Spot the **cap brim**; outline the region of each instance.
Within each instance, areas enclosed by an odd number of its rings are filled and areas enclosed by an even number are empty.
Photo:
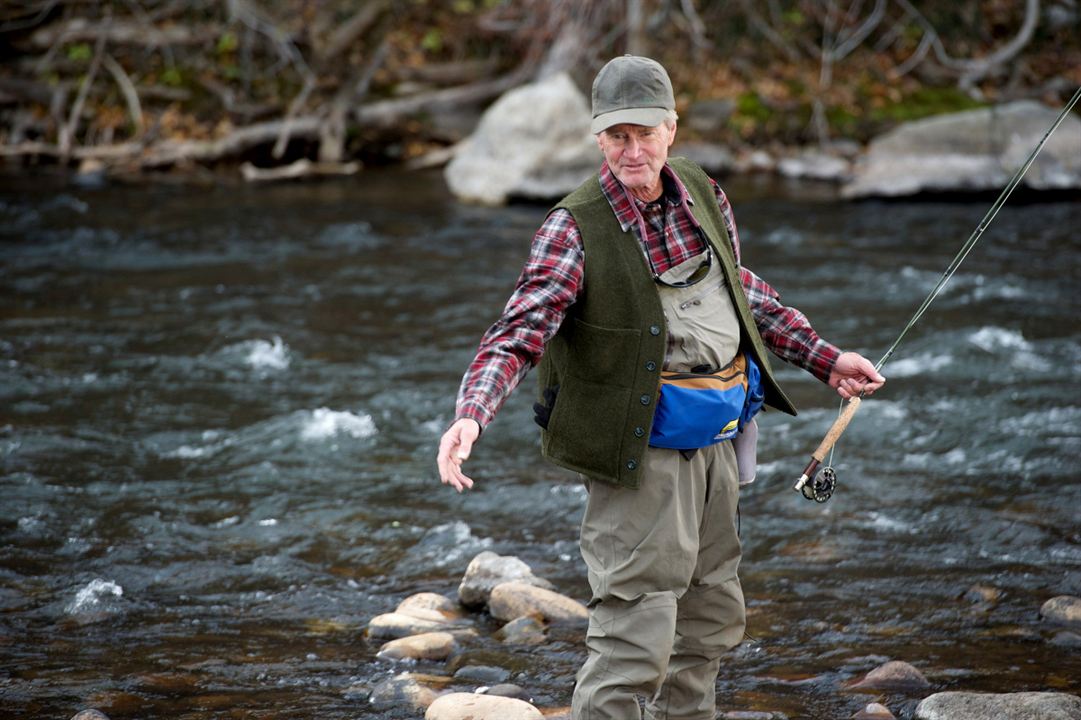
[[[655,127],[661,124],[666,118],[669,111],[664,108],[632,108],[604,113],[593,118],[591,122],[591,130],[592,134],[598,134],[616,125],[623,124],[630,124]]]

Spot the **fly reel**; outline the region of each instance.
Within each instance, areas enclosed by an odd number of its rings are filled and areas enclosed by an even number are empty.
[[[813,500],[818,503],[824,503],[830,499],[836,487],[836,473],[832,467],[828,466],[824,468],[800,488],[802,495],[809,500]]]

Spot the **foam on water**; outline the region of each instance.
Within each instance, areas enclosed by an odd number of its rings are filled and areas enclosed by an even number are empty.
[[[986,326],[968,335],[968,342],[990,353],[996,353],[1004,350],[1011,351],[1031,351],[1032,346],[1023,336],[1021,332],[993,326]]]
[[[264,340],[254,340],[243,344],[247,350],[246,363],[256,369],[263,370],[284,370],[288,368],[291,362],[289,349],[280,336],[275,336],[272,342]]]
[[[929,353],[924,353],[913,357],[899,359],[888,364],[888,371],[884,370],[889,378],[912,377],[939,371],[953,363],[953,358],[946,355],[936,355]]]
[[[98,610],[110,598],[120,598],[123,594],[123,588],[114,582],[103,580],[99,578],[92,581],[87,585],[79,590],[72,602],[65,607],[65,612],[72,615]]]
[[[302,439],[309,441],[323,440],[343,433],[357,439],[363,439],[371,437],[376,434],[377,429],[373,420],[369,414],[359,415],[346,411],[335,411],[324,407],[314,410],[304,423],[300,434]]]

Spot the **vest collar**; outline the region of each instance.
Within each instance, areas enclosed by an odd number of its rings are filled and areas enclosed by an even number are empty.
[[[638,227],[640,241],[646,241],[646,223],[639,208],[637,200],[612,172],[605,161],[600,168],[599,179],[602,191],[608,201],[623,232],[628,232],[633,225]],[[700,224],[691,211],[691,207],[694,203],[687,189],[674,170],[666,162],[661,171],[664,179],[668,180],[676,191],[677,197],[673,199],[681,206],[696,228],[700,228]]]

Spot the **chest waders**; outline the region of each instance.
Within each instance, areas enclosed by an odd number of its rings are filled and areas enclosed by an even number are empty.
[[[647,448],[641,482],[635,489],[584,479],[589,495],[581,530],[581,549],[593,594],[586,642],[590,655],[579,673],[572,706],[574,720],[637,720],[641,717],[637,695],[647,699],[647,719],[713,720],[715,713],[715,683],[722,653],[740,643],[745,627],[744,601],[737,574],[741,553],[736,517],[739,479],[733,443],[726,441],[699,449],[687,460],[677,449]],[[668,326],[668,359],[664,369],[686,371],[703,364],[719,368],[729,363],[740,349],[740,327],[718,262],[713,264],[705,279],[685,287],[656,286]],[[701,257],[691,259],[661,276],[661,280],[676,285],[702,264]]]

